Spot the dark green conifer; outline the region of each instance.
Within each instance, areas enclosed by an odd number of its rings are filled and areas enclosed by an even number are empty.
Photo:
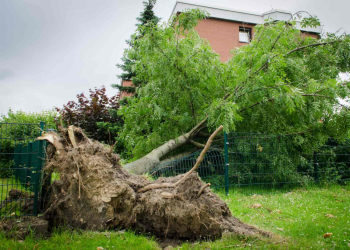
[[[124,71],[117,77],[123,80],[132,81],[134,87],[123,86],[115,84],[111,84],[113,88],[117,88],[120,92],[135,93],[136,88],[147,83],[137,78],[136,72],[133,72],[132,68],[138,58],[131,58],[125,52],[122,58],[123,64],[117,64],[117,67]],[[138,23],[135,25],[138,27],[143,26],[149,23],[156,25],[161,19],[154,14],[153,8],[157,0],[149,0],[143,2],[144,6],[144,10],[140,13],[140,17],[137,18]],[[129,46],[129,49],[134,46],[133,40],[138,38],[138,37],[143,35],[139,33],[134,33],[129,40],[126,40],[126,42]]]

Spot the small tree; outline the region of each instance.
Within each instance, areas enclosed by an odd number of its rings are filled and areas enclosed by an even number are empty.
[[[96,140],[108,143],[113,143],[123,123],[119,116],[116,114],[119,107],[118,97],[116,95],[110,98],[106,94],[106,90],[104,86],[99,89],[98,88],[88,90],[90,93],[88,97],[83,93],[77,95],[78,101],[70,101],[60,109],[61,108],[56,108],[60,115],[61,116],[56,118],[56,122],[59,123],[62,121],[67,125],[74,125],[82,128],[92,138]]]
[[[129,48],[125,50],[124,54],[122,58],[123,64],[117,64],[117,68],[118,67],[124,71],[118,77],[123,80],[132,81],[133,86],[123,86],[115,84],[112,85],[113,88],[118,88],[119,92],[134,93],[136,88],[144,85],[147,83],[142,79],[138,78],[136,73],[133,68],[138,58],[127,53],[131,48],[135,48],[135,40],[140,38],[144,35],[142,31],[141,27],[147,25],[156,25],[161,20],[153,13],[153,8],[157,0],[149,0],[143,2],[144,6],[144,11],[140,13],[140,17],[137,18],[138,22],[140,22],[135,25],[138,27],[137,32],[132,35],[130,39],[126,41],[129,46]]]

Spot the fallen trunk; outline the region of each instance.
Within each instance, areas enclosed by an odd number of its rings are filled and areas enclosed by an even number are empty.
[[[60,146],[60,153],[53,156],[46,166],[46,170],[54,170],[60,172],[60,181],[53,182],[50,206],[45,213],[46,219],[74,227],[93,230],[104,230],[118,228],[132,229],[144,233],[149,233],[161,238],[188,239],[193,240],[203,238],[215,239],[219,237],[226,231],[246,235],[267,235],[267,233],[248,225],[233,217],[227,205],[215,194],[211,191],[208,184],[202,182],[194,170],[186,174],[168,178],[160,178],[153,182],[142,176],[131,174],[119,165],[119,156],[104,148],[101,143],[90,141],[79,128],[74,128],[74,146],[70,143],[72,139],[72,132],[62,131],[62,137],[55,135],[54,143],[63,145],[64,152]],[[44,140],[47,134],[39,138]]]
[[[160,163],[160,159],[169,153],[178,148],[189,142],[191,138],[195,135],[202,129],[205,127],[206,119],[205,119],[199,123],[189,132],[174,139],[170,140],[141,158],[135,161],[125,165],[124,168],[128,170],[129,172],[134,174],[141,175],[149,172]]]

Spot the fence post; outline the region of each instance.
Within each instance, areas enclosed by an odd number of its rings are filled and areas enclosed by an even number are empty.
[[[16,172],[16,170],[19,166],[19,160],[20,154],[19,156],[21,146],[19,145],[21,144],[17,144],[14,149],[14,164],[13,168],[15,169]]]
[[[315,151],[313,156],[314,158],[314,176],[317,183],[319,182],[319,172],[317,160],[317,154]]]
[[[229,174],[228,170],[229,166],[228,151],[228,147],[229,143],[227,134],[228,133],[224,132],[224,139],[225,155],[225,191],[227,196],[229,192]]]
[[[36,216],[38,215],[38,204],[40,188],[40,182],[41,172],[43,165],[44,155],[43,144],[43,140],[39,140],[37,141],[38,145],[37,164],[35,171],[34,180],[34,198],[33,211],[33,215]],[[45,122],[40,122],[40,135],[42,135],[42,131],[44,131]]]
[[[26,168],[27,168],[25,172],[26,176],[25,177],[25,184],[26,184],[29,189],[30,187],[31,181],[30,176],[31,178],[31,172],[30,167],[31,169],[32,156],[31,158],[32,154],[32,148],[33,142],[29,142],[27,146],[27,159]]]
[[[17,146],[17,162],[15,166],[15,172],[14,170],[15,175],[15,179],[17,180],[19,179],[21,163],[21,159],[22,147],[22,143],[19,143]]]
[[[41,209],[44,209],[46,200],[49,193],[50,188],[51,184],[51,172],[50,174],[44,173],[42,173],[42,182],[43,180],[42,187],[40,200],[41,202]],[[43,145],[42,146],[41,167],[41,171],[43,168],[45,163],[46,155],[44,149],[46,149],[46,145],[47,145],[45,141],[42,141]],[[40,123],[41,129],[41,134],[43,130],[44,132],[45,130],[45,123],[43,122]]]

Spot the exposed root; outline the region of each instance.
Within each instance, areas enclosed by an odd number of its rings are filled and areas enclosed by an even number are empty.
[[[72,227],[93,230],[105,230],[118,228],[132,229],[138,232],[150,233],[160,238],[168,237],[174,239],[193,240],[207,238],[214,239],[220,237],[226,231],[249,236],[269,234],[256,228],[245,224],[232,216],[228,206],[201,181],[195,170],[201,161],[200,156],[194,168],[186,174],[167,178],[160,178],[153,182],[141,176],[131,174],[119,165],[119,156],[114,154],[97,142],[90,141],[84,134],[80,128],[73,128],[76,147],[73,146],[67,130],[62,130],[61,135],[49,132],[58,138],[55,145],[56,149],[61,150],[61,154],[55,154],[47,164],[46,169],[53,170],[60,173],[60,181],[55,181],[52,186],[50,207],[45,211],[45,218],[57,224],[61,223]],[[143,187],[158,186],[139,193]],[[204,157],[205,150],[201,155]]]
[[[205,188],[211,185],[212,184],[208,183],[205,185],[199,190],[198,195],[199,196],[202,194]]]
[[[73,148],[77,148],[77,144],[75,139],[74,130],[74,126],[69,126],[68,129],[68,133],[70,141],[73,147]]]

